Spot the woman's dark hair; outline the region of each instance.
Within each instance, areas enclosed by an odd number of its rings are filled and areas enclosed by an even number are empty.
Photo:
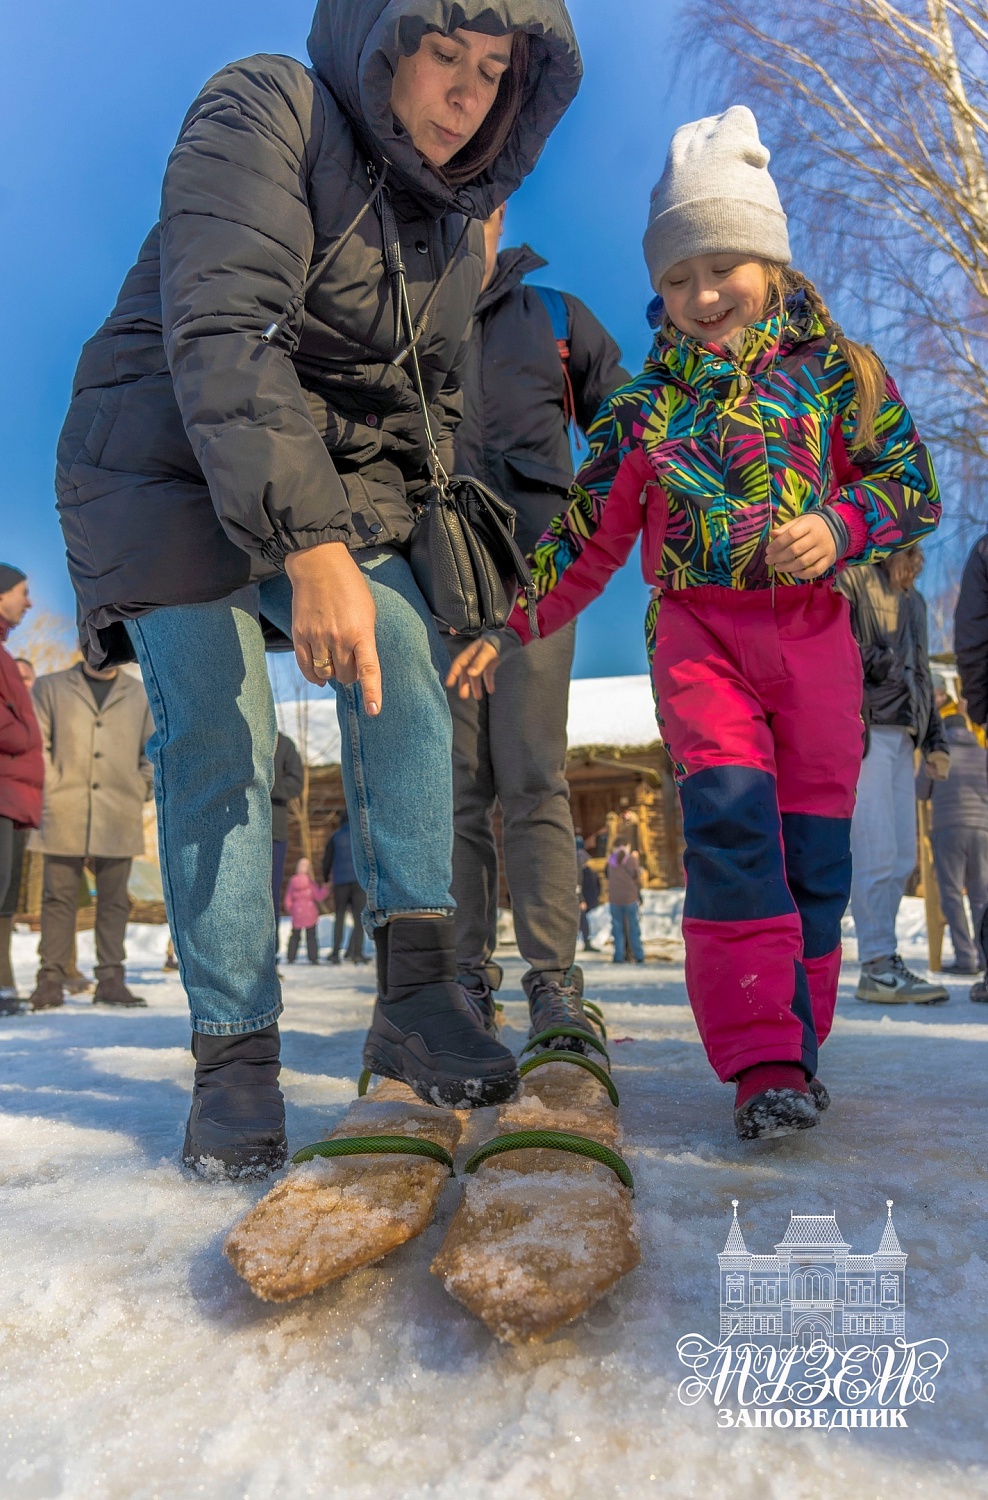
[[[528,34],[520,31],[513,33],[510,64],[500,79],[496,97],[486,118],[474,136],[438,173],[448,185],[459,186],[476,179],[497,159],[514,130],[522,107],[530,60],[530,46]]]

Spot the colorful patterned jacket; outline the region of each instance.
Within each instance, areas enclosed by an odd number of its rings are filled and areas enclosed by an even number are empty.
[[[774,574],[764,559],[772,528],[820,506],[831,505],[845,525],[850,542],[842,562],[872,562],[933,532],[938,524],[941,504],[930,458],[890,377],[876,423],[876,450],[850,457],[858,402],[852,372],[823,322],[807,308],[802,293],[791,299],[784,314],[748,327],[737,356],[715,353],[684,336],[658,334],[642,374],[608,398],[588,433],[590,452],[571,489],[569,508],[554,520],[533,553],[541,633],[550,635],[592,602],[627,557],[641,532],[644,581],[665,590],[712,584],[740,590],[799,584],[790,575]],[[525,642],[532,638],[522,609],[515,609],[509,624]]]

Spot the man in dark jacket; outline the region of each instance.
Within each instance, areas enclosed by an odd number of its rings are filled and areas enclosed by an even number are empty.
[[[955,615],[955,654],[968,716],[975,725],[982,726],[988,725],[988,533],[974,545],[964,568]]]
[[[954,945],[955,963],[942,966],[942,971],[963,975],[979,975],[986,962],[979,943],[982,924],[988,905],[988,763],[983,737],[974,731],[960,704],[943,694],[945,701],[938,706],[950,755],[950,774],[946,781],[933,781],[924,767],[917,777],[916,792],[920,800],[932,799],[932,849],[942,908]],[[965,891],[971,908],[974,937],[965,911]],[[946,688],[943,679],[934,674],[934,688]]]
[[[499,669],[496,694],[462,700],[454,690],[448,693],[454,728],[454,879],[457,955],[461,982],[493,1025],[493,997],[502,975],[495,961],[499,877],[493,818],[496,801],[502,808],[504,857],[518,947],[530,966],[523,982],[529,998],[533,1036],[559,1023],[590,1030],[580,1000],[581,977],[574,964],[579,917],[574,833],[564,772],[569,683],[575,640],[575,624],[511,656]],[[573,475],[569,421],[588,428],[603,400],[628,379],[616,344],[580,299],[558,292],[550,302],[522,278],[547,264],[527,246],[497,251],[505,212],[500,208],[485,224],[486,271],[463,371],[464,416],[456,438],[456,467],[482,480],[517,510],[516,537],[523,552],[529,552],[564,503]],[[566,328],[554,329],[550,309],[558,297]]]
[[[281,895],[288,838],[287,817],[289,801],[302,795],[304,781],[304,768],[295,743],[287,736],[278,731],[274,759],[274,776],[271,793],[272,819],[272,891],[275,914],[275,952],[279,950],[279,921],[281,913]]]
[[[362,915],[366,900],[365,894],[357,879],[349,818],[345,809],[338,827],[327,841],[322,859],[322,879],[333,884],[335,918],[333,947],[329,961],[335,965],[341,962],[340,953],[347,911],[351,914],[353,928],[346,952],[347,960],[354,963],[364,963]]]
[[[110,315],[83,350],[58,448],[58,500],[90,663],[138,657],[157,725],[149,748],[162,796],[161,842],[169,920],[191,1005],[196,1074],[183,1158],[198,1171],[219,1159],[232,1174],[266,1172],[286,1158],[277,1020],[281,1010],[269,884],[274,710],[264,662],[262,621],[293,639],[301,671],[313,684],[335,684],[345,780],[379,956],[380,985],[363,1054],[366,1067],[403,1080],[431,1103],[495,1104],[517,1090],[516,1058],[483,1030],[455,982],[450,861],[452,830],[449,714],[442,682],[445,649],[403,551],[430,474],[415,370],[450,463],[462,353],[483,269],[481,222],[526,178],[579,85],[581,61],[564,0],[318,0],[308,44],[311,67],[286,56],[260,55],[223,67],[194,100],[166,166],[159,215]],[[405,297],[388,268],[404,263]]]
[[[918,746],[931,781],[945,780],[951,766],[943,727],[935,706],[928,654],[926,603],[914,584],[923,563],[920,549],[916,545],[874,565],[851,568],[841,575],[838,586],[850,600],[852,629],[862,657],[869,740],[860,775],[851,830],[852,877],[851,906],[857,937],[861,972],[856,998],[877,1003],[940,1003],[948,999],[948,990],[909,971],[897,951],[896,917],[906,883],[916,865],[916,823],[913,757]]]

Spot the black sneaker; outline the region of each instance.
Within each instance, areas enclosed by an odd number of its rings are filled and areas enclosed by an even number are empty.
[[[572,1051],[593,1057],[599,1050],[597,1033],[582,1007],[582,974],[577,968],[571,972],[573,982],[568,983],[550,974],[536,974],[527,984],[531,1024],[529,1036],[530,1043],[544,1037],[539,1043],[540,1050],[557,1050]],[[571,1032],[584,1033],[592,1040],[584,1042],[579,1035],[566,1034]],[[545,1035],[561,1028],[563,1034]]]
[[[236,1036],[210,1036],[194,1032],[191,1047],[196,1060],[196,1077],[183,1150],[183,1163],[202,1177],[262,1178],[285,1164],[287,1153],[284,1100],[278,1084],[280,1040],[276,1023],[260,1031]]]
[[[376,931],[379,991],[363,1052],[363,1065],[375,1074],[405,1082],[424,1102],[450,1109],[478,1108],[505,1103],[515,1096],[520,1081],[515,1056],[486,1031],[475,1006],[464,997],[462,987],[455,982],[456,965],[453,917],[437,918],[398,918]]]
[[[969,997],[972,1002],[981,1003],[988,1003],[988,974],[981,977],[971,988],[969,993]]]

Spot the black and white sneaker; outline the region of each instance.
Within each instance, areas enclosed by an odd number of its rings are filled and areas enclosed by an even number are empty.
[[[863,963],[855,997],[862,1001],[880,1004],[940,1004],[949,1000],[949,993],[945,986],[925,980],[908,969],[899,954]]]

